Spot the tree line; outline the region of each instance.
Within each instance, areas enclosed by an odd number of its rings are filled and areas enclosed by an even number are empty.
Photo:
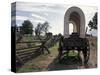
[[[35,33],[36,36],[40,36],[41,34],[44,35],[47,33],[48,33],[48,31],[50,27],[49,23],[47,21],[43,23],[38,23],[36,27],[34,29],[34,25],[31,23],[32,22],[28,20],[24,20],[24,23],[23,21],[22,26],[17,26],[17,31],[21,33],[22,34],[31,34],[31,35]]]

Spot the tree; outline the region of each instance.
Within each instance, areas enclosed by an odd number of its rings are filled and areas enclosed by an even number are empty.
[[[90,27],[90,31],[92,29],[97,29],[97,12],[96,12],[92,19],[92,21],[91,19],[88,25]]]
[[[40,23],[39,22],[35,29],[35,34],[36,36],[40,36],[40,35],[42,32],[42,24]]]
[[[35,27],[35,32],[36,36],[40,36],[41,34],[46,35],[47,31],[48,33],[49,27],[50,27],[48,22],[46,22],[42,24],[40,23],[39,22],[36,28]]]
[[[32,34],[33,32],[33,25],[29,20],[25,20],[22,24],[22,28],[23,34]]]
[[[94,29],[97,29],[97,12],[96,12],[93,18],[93,21]]]
[[[40,48],[43,54],[44,52],[45,49],[49,54],[50,52],[46,46],[45,45],[49,38],[47,37],[52,36],[52,33],[48,33],[49,28],[49,24],[50,23],[46,22],[42,24],[40,23],[39,22],[35,29],[35,33],[39,40],[40,40],[41,44]],[[41,35],[44,35],[43,39],[42,37],[41,39]]]
[[[90,21],[88,25],[90,28],[90,32],[92,28],[93,29],[94,28],[93,23],[90,19]]]
[[[46,20],[45,24],[44,22],[42,26],[43,28],[43,32],[46,34],[48,31],[50,27],[48,22]]]

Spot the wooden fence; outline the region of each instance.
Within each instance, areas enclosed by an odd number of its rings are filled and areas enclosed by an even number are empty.
[[[40,55],[41,54],[40,47],[41,46],[36,46],[32,48],[18,49],[16,49],[16,66],[21,66],[22,65],[29,60],[34,58]]]
[[[16,48],[16,67],[19,67],[29,60],[35,58],[41,54],[41,48],[40,50],[41,44],[37,45],[36,45],[32,47]],[[53,39],[51,39],[47,41],[45,45],[46,45],[47,48],[49,48],[53,46],[54,46],[55,43],[57,43],[57,41]],[[32,44],[33,43],[34,44],[39,43],[41,42],[34,40],[36,41],[26,42],[22,41],[24,42],[19,42],[16,44]]]

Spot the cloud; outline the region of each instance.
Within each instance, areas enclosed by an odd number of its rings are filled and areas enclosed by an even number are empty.
[[[49,14],[47,13],[42,14],[45,16],[49,16]]]
[[[30,20],[34,24],[35,23],[35,24],[38,24],[38,23],[44,23],[46,21],[46,18],[43,17],[35,14],[32,15],[33,17],[26,17],[26,16],[17,16],[15,17],[15,16],[12,17],[12,23],[15,19],[16,18],[16,21],[17,23],[22,23],[24,20]],[[34,17],[38,19],[35,19],[33,18]],[[21,25],[19,24],[19,25]],[[18,24],[17,25],[18,25]]]
[[[39,15],[33,14],[32,13],[32,17],[34,17],[40,20],[48,20],[44,17]]]
[[[34,22],[37,23],[44,23],[46,21],[44,20],[39,19],[29,18],[30,21],[34,23]]]
[[[23,20],[21,21],[26,20],[30,18],[23,16],[16,16],[16,20]]]
[[[44,23],[46,21],[42,20],[35,20],[32,22],[40,23]]]
[[[26,3],[20,2],[22,3],[18,2],[17,5],[16,10],[19,11],[32,12],[38,12],[43,13],[47,12],[52,13],[59,13],[64,11],[62,10],[65,10],[64,4],[63,6],[58,4],[59,5],[55,4],[45,4],[41,3],[43,4],[39,3],[33,3],[35,4],[31,3]],[[59,10],[60,10],[60,11],[59,12]]]
[[[46,8],[55,9],[62,9],[66,7],[66,5],[64,3],[63,6],[59,4],[55,4],[43,3],[36,3],[24,2],[17,2],[17,8],[19,7],[23,7],[27,8],[25,7],[32,8],[41,8],[39,9],[43,8],[42,9]]]

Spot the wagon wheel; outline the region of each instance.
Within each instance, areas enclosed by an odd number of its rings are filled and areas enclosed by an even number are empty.
[[[88,62],[90,55],[90,46],[88,38],[86,41],[87,45],[87,56],[86,61]]]
[[[87,39],[85,39],[85,51],[83,51],[85,61],[84,59],[84,65],[87,69],[88,65],[88,61],[90,56],[90,49],[89,40]]]

